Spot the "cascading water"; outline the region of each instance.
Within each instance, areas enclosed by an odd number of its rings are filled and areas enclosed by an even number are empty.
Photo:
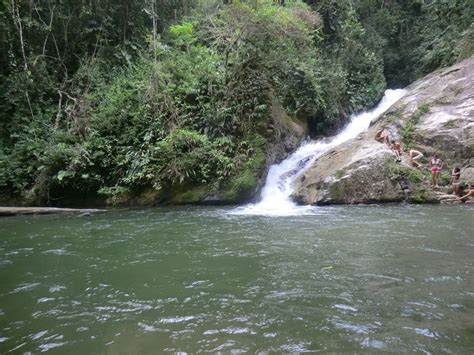
[[[333,148],[355,137],[364,131],[368,129],[371,121],[383,113],[404,95],[406,91],[402,89],[396,90],[386,90],[384,96],[378,105],[370,111],[365,112],[352,116],[349,124],[336,136],[315,141],[311,141],[304,144],[291,155],[280,163],[271,166],[264,186],[261,195],[261,201],[255,204],[251,204],[235,209],[231,214],[256,215],[285,216],[293,215],[312,214],[316,213],[316,209],[311,206],[298,206],[289,198],[293,190],[293,184],[296,178],[309,168],[314,161],[323,154]]]

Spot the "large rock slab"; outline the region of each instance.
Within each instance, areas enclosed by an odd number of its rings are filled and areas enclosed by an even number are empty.
[[[417,203],[446,201],[445,195],[431,189],[429,182],[428,158],[436,151],[445,162],[441,183],[448,184],[450,172],[454,166],[461,166],[461,180],[474,183],[474,56],[451,67],[433,73],[409,86],[407,94],[372,124],[368,131],[328,152],[317,159],[314,163],[296,182],[292,197],[300,204],[341,204],[395,202],[404,201]],[[425,156],[423,161],[424,167],[420,170],[415,169],[410,163],[406,152],[401,163],[397,163],[394,156],[386,144],[374,140],[375,132],[384,126],[392,137],[402,142],[405,149],[414,148],[423,152]]]

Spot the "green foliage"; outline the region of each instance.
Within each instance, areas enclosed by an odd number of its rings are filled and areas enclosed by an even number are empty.
[[[355,18],[355,14],[351,13],[342,26],[343,42],[343,48],[340,52],[347,72],[347,85],[346,94],[348,97],[348,109],[353,112],[361,110],[376,103],[385,88],[385,79],[383,75],[383,70],[382,61],[365,45],[364,40],[365,31],[361,24]]]
[[[244,201],[250,199],[255,191],[263,168],[265,163],[265,154],[264,150],[266,143],[265,139],[261,136],[257,135],[250,135],[246,141],[242,142],[239,148],[240,155],[243,159],[239,161],[238,167],[239,174],[232,176],[229,180],[225,181],[222,188],[222,192],[224,199],[231,201]]]
[[[174,35],[176,43],[179,45],[188,45],[193,43],[196,39],[194,35],[193,34],[193,30],[194,24],[190,22],[182,22],[182,23],[170,26],[170,30],[168,31]]]
[[[379,0],[349,1],[312,1],[312,8],[297,0],[280,7],[271,0],[225,2],[225,6],[216,1],[159,3],[155,1],[83,2],[72,1],[46,2],[17,0],[0,2],[0,194],[18,196],[31,202],[52,203],[67,194],[99,194],[116,197],[149,191],[149,196],[198,198],[206,191],[220,192],[227,200],[247,199],[252,196],[263,172],[268,144],[276,136],[270,110],[275,97],[289,115],[309,122],[312,135],[321,135],[338,127],[350,113],[372,106],[380,97],[385,87],[384,71],[390,82],[407,82],[422,73],[472,54],[472,7],[467,1],[389,2]],[[421,106],[402,131],[404,142],[410,145],[418,117],[425,113]]]
[[[380,98],[385,88],[385,81],[383,73],[383,64],[380,53],[375,50],[365,28],[359,20],[351,1],[307,1],[321,14],[323,26],[322,31],[322,38],[321,65],[319,77],[323,91],[323,100],[324,104],[321,110],[310,120],[315,134],[319,134],[323,131],[339,125],[342,118],[346,118],[350,113],[361,111],[374,105]]]
[[[425,180],[425,177],[421,171],[412,168],[408,168],[396,163],[391,160],[387,160],[384,165],[384,169],[392,181],[406,181],[411,182],[415,184],[418,184]]]
[[[438,181],[439,185],[443,186],[447,186],[450,185],[450,184],[452,177],[450,172],[448,171],[442,171],[439,176],[438,179]]]
[[[421,34],[423,38],[421,45],[417,53],[420,59],[422,65],[420,69],[420,73],[428,73],[439,67],[453,64],[457,60],[469,57],[473,52],[472,40],[474,37],[474,26],[472,20],[474,17],[474,4],[472,1],[460,0],[446,1],[448,0],[439,0],[427,4],[424,9],[426,13],[426,21],[423,25]]]
[[[342,178],[345,174],[345,171],[343,170],[337,170],[335,174],[335,177],[338,179]]]
[[[173,183],[182,183],[186,180],[198,183],[209,183],[211,178],[217,180],[226,178],[233,171],[234,165],[231,159],[214,147],[206,135],[200,134],[194,131],[182,130],[176,130],[155,146],[152,156],[153,165],[159,168],[154,176],[159,178],[154,184],[160,186],[168,182]]]
[[[470,56],[474,53],[474,26],[472,22],[474,15],[474,2],[467,0],[402,1],[365,0],[356,2],[355,7],[361,22],[368,33],[369,45],[384,61],[384,71],[389,85],[406,85],[421,76],[443,66],[447,66]]]
[[[409,149],[413,148],[414,141],[414,137],[416,126],[419,122],[421,117],[429,112],[429,106],[425,103],[420,105],[417,109],[406,121],[400,132],[402,140],[406,148]]]

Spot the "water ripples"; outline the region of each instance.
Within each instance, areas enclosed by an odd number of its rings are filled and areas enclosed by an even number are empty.
[[[60,351],[70,353],[123,352],[129,353],[178,352],[300,352],[307,351],[340,352],[382,351],[395,352],[461,352],[474,346],[469,336],[474,328],[474,299],[470,231],[465,210],[442,209],[435,207],[334,207],[316,210],[318,214],[308,216],[272,217],[235,215],[232,208],[183,208],[173,209],[139,210],[123,211],[83,219],[46,216],[29,220],[28,226],[19,218],[0,221],[0,277],[0,352],[37,352]],[[444,221],[448,226],[431,223],[442,211]]]

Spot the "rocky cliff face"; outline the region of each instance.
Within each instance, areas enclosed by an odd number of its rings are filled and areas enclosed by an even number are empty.
[[[448,188],[451,171],[455,165],[461,167],[461,181],[474,183],[474,56],[451,67],[437,71],[409,86],[407,94],[372,124],[368,131],[361,134],[355,139],[340,146],[320,157],[297,181],[293,195],[294,200],[302,204],[374,203],[407,201],[416,203],[445,201],[448,197],[442,192],[449,192]],[[439,182],[447,187],[443,190],[432,190],[430,186],[430,173],[428,167],[428,159],[436,151],[444,162],[444,167]],[[402,162],[398,163],[387,145],[374,140],[376,132],[383,127],[393,138],[401,142],[404,152]],[[417,169],[410,163],[407,152],[411,147],[420,151],[424,154],[422,169]]]

